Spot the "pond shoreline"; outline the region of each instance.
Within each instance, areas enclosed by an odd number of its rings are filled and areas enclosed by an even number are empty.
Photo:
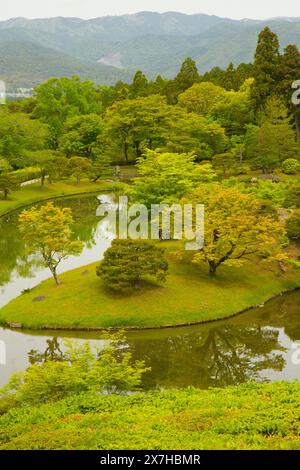
[[[117,189],[116,188],[112,188],[106,189],[98,188],[100,189],[95,189],[90,191],[86,191],[80,192],[61,195],[51,196],[43,198],[37,199],[36,201],[21,205],[11,209],[9,211],[0,214],[0,220],[5,217],[14,214],[14,213],[31,207],[37,204],[54,200],[70,198],[85,195],[99,194],[99,192],[104,193],[109,193],[113,192]]]
[[[170,271],[167,286],[157,292],[149,290],[136,298],[114,299],[108,296],[98,280],[90,277],[95,267],[95,263],[82,265],[78,268],[65,271],[62,293],[58,294],[51,284],[49,278],[32,288],[29,298],[20,295],[2,306],[0,313],[0,326],[11,330],[78,332],[137,331],[177,329],[215,323],[233,318],[265,305],[272,300],[300,289],[299,276],[294,274],[276,279],[274,273],[266,271],[263,278],[253,265],[244,269],[239,276],[227,270],[221,276],[220,282],[210,282],[210,291],[207,291],[208,279],[205,274],[199,274],[195,267],[189,264],[175,263],[173,259],[170,263]],[[70,199],[78,197],[99,194],[100,189],[87,191],[85,187],[83,192],[52,196],[42,200]],[[46,301],[34,307],[33,302],[39,295]],[[149,315],[149,310],[144,308],[145,302],[152,307],[156,318]],[[60,320],[57,316],[57,307],[62,300],[63,307]],[[102,188],[100,193],[111,193],[113,188]],[[77,285],[76,302],[74,306],[74,291],[72,286]],[[188,306],[192,298],[196,302],[193,309]],[[13,213],[20,210],[19,206],[9,212]],[[36,203],[32,202],[22,207],[30,207]],[[180,286],[180,296],[174,286]],[[232,281],[232,276],[237,276],[237,282]],[[204,291],[207,299],[203,301]],[[83,273],[81,269],[90,269]],[[86,306],[83,310],[78,305]],[[32,313],[32,321],[28,321]],[[188,292],[189,298],[188,302],[186,296]],[[243,282],[238,281],[242,278]]]
[[[74,327],[55,327],[51,326],[33,327],[25,327],[21,324],[15,323],[0,323],[0,327],[14,331],[49,331],[62,332],[66,331],[73,332],[114,332],[123,331],[130,332],[161,330],[185,328],[220,322],[242,315],[258,308],[262,308],[273,300],[278,298],[300,290],[300,286],[296,287],[290,288],[273,295],[260,304],[250,306],[244,309],[225,317],[220,317],[194,322],[174,324],[174,325],[149,326],[141,327],[106,327],[108,328],[100,327],[82,327],[78,328]]]

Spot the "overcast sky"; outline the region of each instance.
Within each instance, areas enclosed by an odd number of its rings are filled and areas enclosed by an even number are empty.
[[[0,19],[7,19],[13,17],[22,16],[30,18],[35,18],[59,16],[69,16],[85,18],[91,18],[108,15],[116,15],[141,11],[157,11],[161,12],[170,11],[178,11],[186,13],[199,13],[212,14],[225,17],[236,18],[268,18],[276,16],[300,16],[300,4],[299,0],[286,0],[282,1],[270,0],[253,0],[249,1],[237,0],[0,0]]]

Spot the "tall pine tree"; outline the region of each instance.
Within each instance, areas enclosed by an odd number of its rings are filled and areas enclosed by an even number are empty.
[[[194,84],[200,81],[200,78],[198,70],[195,61],[190,58],[187,58],[183,63],[181,67],[181,69],[177,76],[176,75],[175,81],[178,92],[179,93],[183,92],[189,88]]]
[[[293,94],[292,86],[293,82],[300,79],[300,53],[296,45],[290,45],[285,48],[284,53],[281,58],[279,70],[280,77],[280,81],[277,88],[279,95],[284,99],[285,103],[293,117],[294,117],[298,140],[300,140],[300,105],[297,106],[292,103],[292,92]]]
[[[279,49],[280,47],[277,35],[270,30],[267,26],[259,35],[257,49],[256,49],[253,73],[255,81],[252,88],[252,97],[254,101],[255,107],[258,110],[264,107],[267,99],[272,95],[276,94],[276,90],[279,79],[280,54]]]

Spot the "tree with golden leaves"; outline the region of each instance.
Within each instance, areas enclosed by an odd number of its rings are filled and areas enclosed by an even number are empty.
[[[193,262],[199,264],[206,262],[209,266],[209,273],[214,274],[221,265],[235,266],[239,267],[247,261],[251,256],[259,254],[266,260],[276,260],[280,262],[285,260],[286,256],[282,250],[286,237],[285,231],[278,221],[273,219],[271,215],[263,211],[259,201],[249,194],[244,194],[235,188],[227,188],[219,184],[210,184],[199,188],[194,192],[188,202],[204,204],[205,208],[205,239],[203,248],[194,255]]]
[[[72,239],[71,225],[73,221],[71,210],[68,208],[62,208],[56,207],[51,201],[39,208],[34,207],[28,210],[22,212],[19,218],[20,224],[20,229],[27,247],[29,253],[37,253],[41,254],[46,267],[50,269],[56,284],[60,283],[58,278],[57,271],[58,265],[69,256],[74,255],[78,255],[81,253],[83,246],[82,242]]]

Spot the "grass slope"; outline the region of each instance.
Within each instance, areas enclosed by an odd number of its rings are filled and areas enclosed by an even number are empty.
[[[235,450],[256,449],[288,449],[293,450],[300,449],[300,383],[275,383],[271,385],[249,383],[241,386],[222,389],[201,390],[191,389],[180,391],[154,392],[129,396],[108,396],[80,395],[55,403],[34,407],[25,407],[12,409],[0,417],[0,449],[13,450],[100,449],[98,450],[133,449],[184,449],[206,450],[215,449]]]
[[[94,183],[84,180],[83,180],[80,185],[76,185],[74,181],[63,181],[45,185],[43,189],[41,187],[38,183],[22,187],[18,191],[12,192],[7,200],[0,199],[0,216],[9,212],[27,205],[52,198],[87,192],[100,191],[110,189],[118,186],[118,183],[107,183],[102,181]]]
[[[227,317],[248,307],[262,303],[273,295],[300,285],[300,273],[292,270],[286,274],[280,273],[277,267],[252,263],[241,268],[222,267],[216,277],[211,277],[207,272],[206,265],[200,268],[184,261],[181,261],[171,252],[178,248],[175,242],[167,242],[163,245],[169,250],[170,273],[165,286],[145,282],[142,289],[126,295],[116,295],[107,291],[95,273],[97,263],[65,273],[60,276],[62,283],[58,288],[52,279],[45,281],[28,293],[17,298],[0,310],[0,324],[18,323],[27,328],[40,328],[45,327],[62,328],[156,327],[205,321]],[[37,302],[32,300],[39,296],[45,296],[44,300]]]

